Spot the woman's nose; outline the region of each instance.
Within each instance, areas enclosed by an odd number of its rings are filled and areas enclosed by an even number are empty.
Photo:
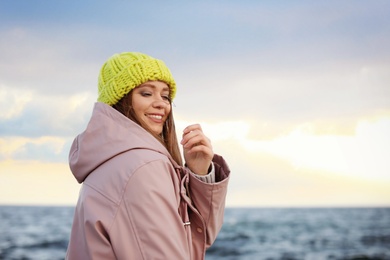
[[[153,106],[157,108],[164,108],[168,106],[169,105],[170,105],[168,101],[163,99],[164,98],[159,98],[158,100],[158,98],[153,102]]]

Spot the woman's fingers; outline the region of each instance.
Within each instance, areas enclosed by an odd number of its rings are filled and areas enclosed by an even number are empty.
[[[183,146],[184,157],[187,165],[192,171],[198,174],[207,174],[213,155],[213,152],[210,139],[205,136],[199,124],[195,124],[187,127],[183,130],[183,137],[181,143]]]
[[[202,131],[202,129],[200,125],[201,124],[192,124],[194,125],[190,125],[186,127],[183,131],[183,135],[184,135],[190,132],[195,130],[199,130]]]
[[[183,130],[183,132],[181,144],[185,147],[190,147],[197,143],[205,145],[209,145],[210,141],[204,134],[200,125],[199,124],[195,124],[187,127]]]
[[[189,148],[195,146],[203,145],[210,146],[210,141],[201,131],[197,130],[193,131],[192,131],[184,135],[182,140],[181,143],[182,144],[184,148]]]

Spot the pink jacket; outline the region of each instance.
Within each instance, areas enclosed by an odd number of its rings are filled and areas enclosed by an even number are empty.
[[[162,259],[167,260],[204,259],[205,251],[214,241],[222,225],[228,181],[230,170],[222,157],[215,155],[213,160],[216,176],[216,183],[204,183],[186,169],[177,165],[173,160],[163,145],[142,128],[106,104],[96,102],[91,119],[85,131],[74,140],[69,157],[70,169],[79,183],[83,183],[76,208],[66,258],[83,260],[92,259]]]

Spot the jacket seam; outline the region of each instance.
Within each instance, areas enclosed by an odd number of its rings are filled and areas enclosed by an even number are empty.
[[[118,215],[120,204],[115,202],[115,201],[107,196],[95,187],[92,185],[85,182],[84,183],[84,184],[92,189],[98,193],[102,196],[107,200],[114,204],[116,206],[114,211],[113,214],[112,220],[110,224],[108,226],[107,231],[109,237],[111,234],[112,227],[113,227],[116,220],[117,215]],[[115,256],[115,253],[114,248],[112,247],[113,252]]]
[[[126,213],[128,216],[128,220],[129,218],[130,225],[134,233],[135,239],[137,243],[137,246],[142,256],[142,259],[146,259],[144,251],[142,245],[141,247],[141,242],[139,238],[138,231],[134,222],[134,218],[126,203],[124,202],[124,198],[130,181],[137,172],[143,167],[144,167],[149,164],[152,163],[159,161],[165,162],[165,160],[161,159],[154,159],[156,160],[151,160],[144,163],[132,171],[132,173],[130,177],[127,181],[122,192],[119,203],[118,202],[118,207],[120,207],[124,206],[126,209]]]
[[[84,186],[85,185],[89,187],[101,195],[108,200],[116,205],[120,205],[116,202],[111,198],[97,188],[93,185],[87,182],[84,182]]]
[[[211,190],[211,194],[209,208],[208,213],[209,211],[208,218],[206,224],[206,228],[209,225],[211,217],[211,213],[213,206],[212,208],[213,204],[214,190],[215,185],[212,185]],[[207,240],[207,237],[206,238]]]
[[[123,203],[123,199],[121,204],[124,204],[124,206],[126,209],[126,213],[128,217],[132,231],[134,232],[135,240],[137,244],[137,246],[141,256],[142,256],[142,259],[145,259],[145,255],[141,245],[141,242],[139,238],[138,231],[136,228],[136,226],[133,220],[133,217],[126,203]]]

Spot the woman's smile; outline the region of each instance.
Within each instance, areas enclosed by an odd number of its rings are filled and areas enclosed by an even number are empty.
[[[147,114],[145,115],[154,121],[157,122],[161,122],[163,117],[163,115],[151,114]]]

